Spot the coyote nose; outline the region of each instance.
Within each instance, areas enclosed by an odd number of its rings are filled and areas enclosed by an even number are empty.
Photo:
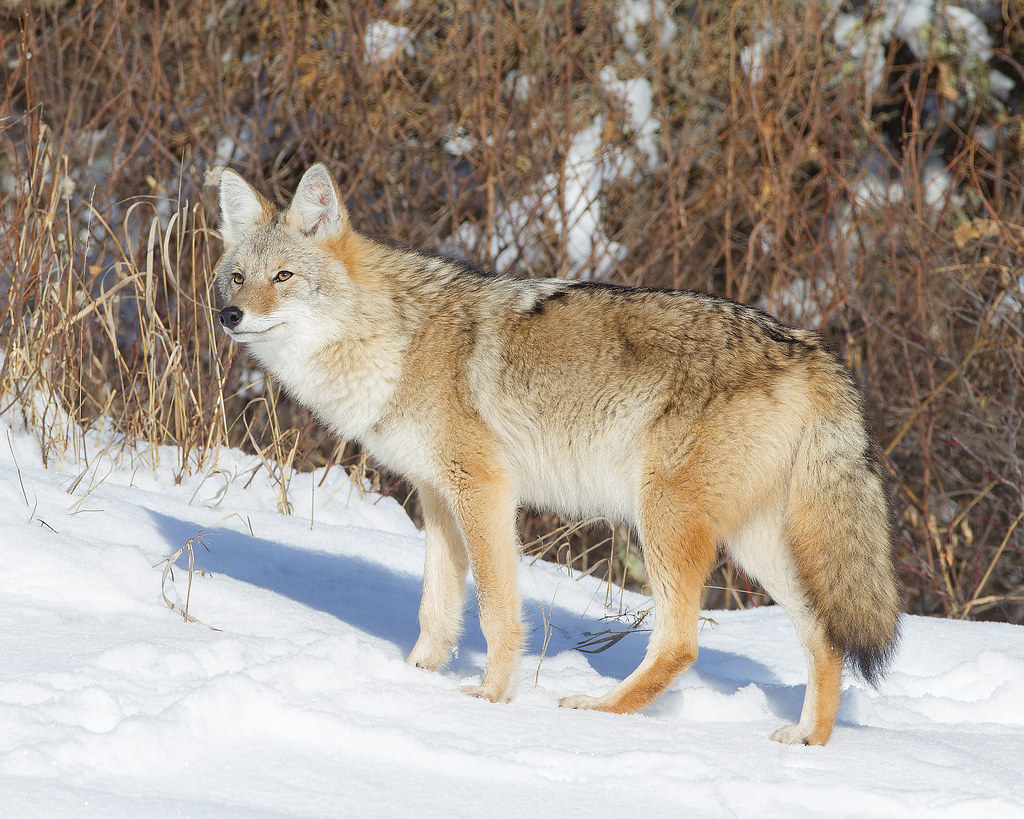
[[[243,318],[243,311],[236,306],[229,306],[222,309],[219,313],[219,319],[222,325],[228,330],[236,328]]]

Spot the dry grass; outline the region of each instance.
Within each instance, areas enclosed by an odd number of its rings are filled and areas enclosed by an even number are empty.
[[[1024,199],[1023,17],[1010,3],[990,26],[995,67],[1018,82],[1003,106],[950,55],[920,61],[897,39],[888,45],[883,83],[873,88],[814,3],[651,2],[656,20],[624,35],[619,3],[409,2],[393,9],[374,2],[55,2],[0,3],[0,348],[0,408],[16,407],[42,442],[45,459],[66,452],[88,464],[78,429],[102,425],[114,455],[126,443],[144,443],[151,460],[173,458],[180,474],[211,467],[219,445],[241,446],[261,454],[281,485],[280,507],[288,510],[287,475],[327,463],[366,466],[357,450],[340,446],[252,370],[213,330],[210,272],[219,252],[206,173],[227,162],[282,201],[310,162],[324,159],[338,175],[358,226],[414,243],[447,249],[527,275],[595,275],[622,283],[705,289],[765,307],[834,341],[865,386],[871,422],[890,460],[908,611],[1024,622],[1022,423]],[[526,537],[537,551],[609,578],[643,580],[624,532],[558,530],[559,522],[540,517],[525,521]],[[758,591],[725,562],[713,580],[710,603],[755,605]],[[649,83],[651,110],[643,125],[628,98],[610,89],[609,78]],[[407,29],[410,47],[385,56],[379,21]],[[764,31],[785,32],[766,48],[755,83],[743,66]],[[602,150],[588,165],[582,134],[590,134]]]

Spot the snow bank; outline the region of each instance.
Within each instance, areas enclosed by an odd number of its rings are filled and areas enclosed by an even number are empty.
[[[276,514],[276,490],[260,471],[245,490],[254,463],[238,452],[220,452],[217,472],[175,485],[171,469],[135,470],[99,458],[76,486],[77,471],[43,470],[35,441],[0,424],[0,499],[6,512],[0,527],[4,574],[0,600],[0,789],[8,815],[208,816],[389,815],[677,815],[690,808],[705,814],[976,815],[1024,813],[1019,761],[1024,757],[1024,629],[1008,625],[905,618],[901,651],[879,692],[848,679],[833,741],[825,748],[785,747],[767,739],[769,731],[798,717],[806,673],[794,631],[781,611],[709,612],[697,665],[646,713],[630,716],[559,710],[556,700],[570,693],[601,693],[632,670],[644,652],[645,634],[633,633],[603,653],[586,655],[574,650],[588,632],[627,629],[604,608],[605,588],[594,579],[574,580],[554,566],[523,561],[520,570],[530,642],[514,703],[498,706],[461,695],[457,689],[481,674],[485,649],[472,608],[459,654],[441,675],[410,668],[403,660],[415,641],[423,540],[395,501],[359,493],[339,471],[292,477],[293,517]],[[160,602],[160,562],[200,531],[208,550],[197,544],[190,610],[203,624],[186,624]],[[180,560],[171,594],[182,604],[187,580]],[[614,605],[636,610],[647,602],[627,593]]]

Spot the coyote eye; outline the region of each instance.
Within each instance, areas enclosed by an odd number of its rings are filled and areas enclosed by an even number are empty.
[[[237,285],[240,285],[244,283],[244,275],[240,272],[236,272],[232,276],[232,282]]]
[[[286,270],[280,270],[275,276],[273,280],[278,283],[283,282],[289,279],[293,276],[293,272]]]

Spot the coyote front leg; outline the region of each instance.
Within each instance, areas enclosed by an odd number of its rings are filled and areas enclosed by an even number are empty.
[[[480,624],[487,646],[487,656],[481,685],[464,687],[462,692],[496,702],[511,698],[513,676],[523,643],[520,600],[516,583],[519,543],[515,524],[517,505],[510,483],[504,475],[494,471],[485,458],[454,460],[451,465],[452,506],[467,547],[478,599]]]
[[[461,633],[463,608],[465,600],[465,580],[468,564],[468,554],[462,533],[451,511],[432,488],[424,486],[418,490],[425,523],[426,549],[422,597],[419,611],[420,635],[408,658],[410,664],[433,671],[438,670],[448,661]]]

